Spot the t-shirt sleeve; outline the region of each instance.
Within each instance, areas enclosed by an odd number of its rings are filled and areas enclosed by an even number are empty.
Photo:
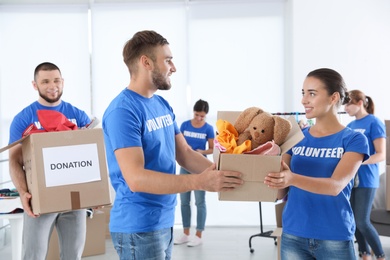
[[[371,126],[371,139],[374,140],[378,138],[386,138],[386,131],[385,126],[383,122],[377,118],[375,118],[375,120],[373,124]]]
[[[348,144],[345,149],[345,152],[355,152],[360,153],[364,155],[364,157],[363,161],[367,160],[369,157],[369,149],[367,137],[363,134],[359,132],[353,131],[353,133],[350,140],[349,140]]]
[[[11,123],[10,128],[9,135],[10,133],[9,144],[10,144],[22,138],[22,135],[25,129],[26,129],[25,125],[28,123],[23,122],[23,121],[20,116],[16,116]]]
[[[78,126],[79,127],[84,127],[91,122],[91,118],[86,114],[87,113],[81,110],[79,110],[79,116],[77,120]]]
[[[109,113],[105,118],[103,126],[106,137],[110,143],[114,151],[121,148],[132,147],[142,147],[141,136],[141,128],[139,120],[132,114],[128,110],[117,108]]]

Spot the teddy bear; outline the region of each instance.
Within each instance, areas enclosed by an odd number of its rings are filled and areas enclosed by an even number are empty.
[[[234,125],[234,127],[238,134],[237,146],[243,143],[247,140],[251,140],[251,148],[252,150],[270,141],[274,141],[275,144],[279,146],[284,142],[290,131],[292,127],[291,122],[279,116],[271,114],[257,107],[250,107],[241,112],[238,117]]]

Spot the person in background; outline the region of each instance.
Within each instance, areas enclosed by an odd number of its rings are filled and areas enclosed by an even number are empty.
[[[362,134],[344,126],[339,122],[337,113],[347,94],[343,77],[337,72],[326,67],[309,72],[303,84],[301,103],[304,107],[307,119],[315,119],[315,124],[303,129],[304,138],[283,156],[281,172],[273,172],[268,174],[264,182],[269,187],[279,189],[278,199],[287,195],[287,200],[282,217],[283,232],[281,239],[281,260],[293,260],[310,259],[325,260],[355,259],[354,239],[355,223],[353,212],[350,203],[350,197],[353,184],[353,179],[362,162],[368,159],[368,145],[366,137]]]
[[[171,259],[173,240],[173,228],[177,193],[181,193],[193,190],[218,191],[229,191],[242,184],[241,173],[233,171],[217,171],[215,165],[201,154],[193,150],[187,143],[176,122],[175,115],[169,103],[159,95],[154,93],[158,90],[169,90],[171,86],[170,76],[176,71],[168,41],[162,36],[154,31],[138,31],[125,45],[123,51],[123,57],[130,74],[130,84],[114,98],[104,113],[102,123],[106,148],[107,159],[111,183],[116,193],[114,203],[110,213],[110,231],[113,243],[120,259],[126,260],[131,259]],[[183,175],[176,175],[176,161],[181,166],[195,174]]]
[[[39,215],[34,215],[30,203],[32,196],[28,191],[23,161],[22,148],[22,144],[18,144],[9,149],[9,163],[10,175],[14,185],[19,193],[24,212],[24,220],[22,250],[22,260],[41,260],[46,258],[50,238],[54,225],[58,231],[61,259],[81,259],[84,248],[86,233],[86,218],[87,214],[85,209],[56,213],[51,213]],[[85,112],[70,104],[60,99],[63,93],[64,83],[60,69],[54,64],[49,62],[45,62],[38,65],[35,69],[32,84],[34,88],[38,93],[38,100],[32,103],[16,115],[11,123],[9,144],[19,140],[27,127],[33,124],[39,129],[41,129],[41,125],[36,114],[38,110],[52,110],[60,112],[80,128],[89,124],[91,120]]]
[[[187,142],[192,148],[194,150],[207,157],[207,155],[213,153],[214,141],[215,136],[213,127],[205,121],[207,115],[209,111],[209,106],[208,102],[200,99],[195,104],[193,108],[193,119],[185,121],[181,125],[180,130],[183,134]],[[191,199],[191,191],[180,193],[182,221],[184,234],[182,236],[175,240],[174,244],[182,244],[187,243],[187,246],[192,247],[200,245],[202,242],[202,233],[205,227],[206,215],[207,214],[205,198],[206,192],[201,190],[194,190],[195,199],[195,203],[197,210],[197,218],[196,233],[194,237],[190,239],[191,215],[191,207],[190,203]],[[185,168],[181,167],[180,170],[180,174],[190,174]],[[206,143],[208,148],[206,151]]]
[[[356,224],[356,230],[355,235],[358,245],[359,256],[366,260],[371,259],[371,248],[377,259],[385,260],[385,256],[378,233],[370,221],[371,210],[376,191],[379,186],[379,163],[385,160],[386,156],[386,132],[384,123],[378,118],[374,114],[375,107],[372,99],[359,90],[353,90],[348,92],[349,99],[345,101],[345,111],[351,116],[356,118],[346,126],[362,133],[366,136],[368,141],[370,158],[362,164],[357,173],[357,181],[351,195],[351,203],[355,218]]]

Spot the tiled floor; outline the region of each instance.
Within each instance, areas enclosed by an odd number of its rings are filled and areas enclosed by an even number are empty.
[[[277,246],[275,246],[273,238],[264,238],[256,237],[252,239],[252,246],[255,252],[251,253],[249,247],[249,237],[260,232],[258,227],[207,227],[203,234],[203,244],[197,247],[187,247],[185,244],[181,245],[174,245],[172,260],[235,260],[258,259],[277,259]],[[118,258],[110,240],[106,241],[106,254],[104,255],[87,257],[82,258],[88,260],[115,260]],[[175,228],[174,232],[175,236],[181,235],[181,228]]]
[[[207,227],[203,235],[203,244],[197,247],[188,247],[185,245],[175,245],[173,249],[173,255],[172,260],[251,260],[255,259],[268,260],[277,259],[277,247],[274,243],[273,238],[259,237],[254,237],[252,240],[253,253],[250,252],[249,243],[249,237],[260,232],[258,227]],[[82,259],[89,260],[118,260],[117,255],[110,239],[106,239],[106,254],[86,257]],[[11,244],[9,243],[0,250],[0,259],[12,259],[11,254]],[[386,255],[390,255],[390,237],[381,237],[381,239]],[[174,233],[177,236],[181,234],[181,228],[175,228]],[[264,232],[273,229],[265,227]]]

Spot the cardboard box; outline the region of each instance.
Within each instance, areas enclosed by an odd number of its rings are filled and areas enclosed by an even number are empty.
[[[386,202],[386,210],[389,211],[390,211],[390,165],[386,165],[386,172],[383,174],[386,174],[385,178],[386,180],[386,200],[385,198]]]
[[[271,234],[271,236],[276,236],[278,255],[278,260],[282,259],[281,258],[281,244],[282,226],[282,215],[284,207],[286,203],[287,202],[282,202],[275,205],[275,212],[277,227]]]
[[[92,218],[87,218],[86,239],[83,253],[82,257],[105,254],[106,250],[105,237],[105,225],[104,227],[105,219],[105,213],[99,210],[95,211]],[[56,228],[54,228],[50,239],[48,252],[46,259],[49,260],[60,260],[59,250],[58,235]]]
[[[385,149],[386,153],[386,165],[390,165],[390,136],[387,136],[386,139],[386,151]]]
[[[214,148],[213,157],[218,169],[221,170],[230,170],[242,172],[243,176],[244,184],[237,188],[231,191],[219,192],[219,200],[224,201],[252,201],[275,202],[277,197],[277,190],[269,188],[263,183],[266,175],[270,172],[280,172],[282,156],[285,153],[296,144],[304,138],[303,134],[295,119],[292,115],[288,120],[292,123],[292,128],[285,142],[281,146],[281,155],[276,156],[264,155],[240,154],[232,154],[222,153],[216,148]],[[241,112],[235,111],[218,111],[217,118],[225,120],[233,124]]]
[[[65,211],[86,208],[92,208],[103,205],[111,205],[111,200],[102,128],[96,129],[83,129],[70,131],[50,132],[38,133],[32,134],[8,146],[1,149],[0,153],[21,142],[22,144],[23,158],[27,183],[29,191],[32,195],[31,203],[34,214],[40,214]]]
[[[109,227],[110,217],[110,213],[112,206],[106,206],[103,208],[99,210],[103,211],[105,214],[105,231],[106,229],[105,233],[106,239],[112,238],[111,237]]]
[[[390,120],[384,120],[386,131],[386,136],[390,136]]]

